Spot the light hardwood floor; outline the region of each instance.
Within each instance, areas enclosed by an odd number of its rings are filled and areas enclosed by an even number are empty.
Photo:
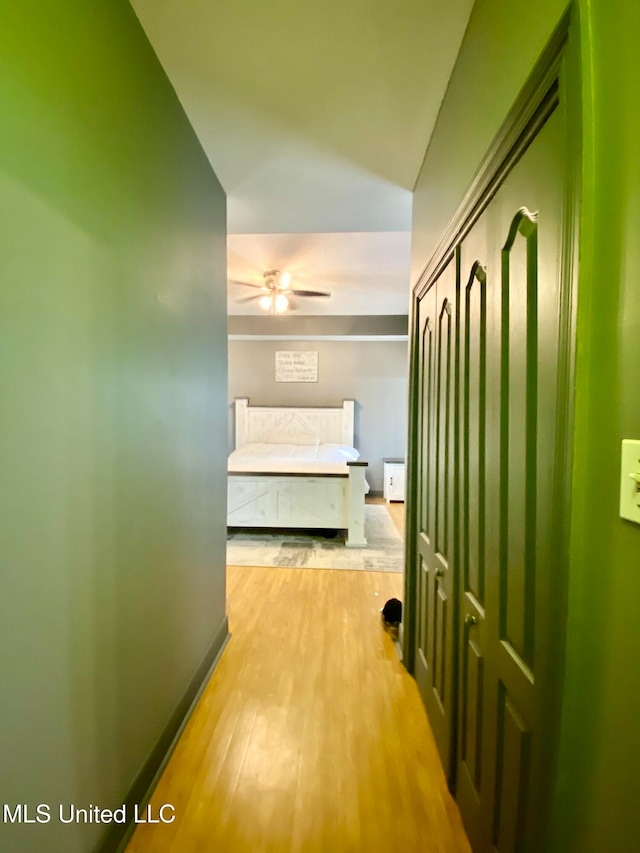
[[[392,502],[388,503],[382,498],[368,498],[366,503],[371,503],[382,504],[386,506],[388,512],[401,535],[404,536],[405,524],[405,520],[404,503],[400,502]]]
[[[171,802],[178,816],[172,825],[140,825],[128,847],[129,853],[156,851],[167,853],[348,853],[395,850],[412,853],[471,853],[456,806],[448,793],[432,736],[414,681],[402,667],[390,638],[380,627],[379,609],[388,597],[403,595],[401,574],[285,568],[228,567],[229,618],[232,637],[153,795],[153,808]]]

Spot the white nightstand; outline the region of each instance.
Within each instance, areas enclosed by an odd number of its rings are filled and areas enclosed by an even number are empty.
[[[387,502],[396,501],[404,502],[405,498],[405,461],[401,458],[387,458],[383,459],[384,471],[384,498]]]

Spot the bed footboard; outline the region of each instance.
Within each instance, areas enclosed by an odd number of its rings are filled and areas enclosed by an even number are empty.
[[[346,543],[346,547],[366,547],[367,543],[364,527],[365,491],[365,474],[368,463],[359,461],[347,463],[349,469],[348,488],[348,533]]]
[[[347,547],[365,547],[367,543],[364,533],[365,474],[367,463],[358,462],[349,464],[349,475],[294,475],[234,472],[228,475],[228,498],[227,525],[232,527],[330,529],[347,529]]]

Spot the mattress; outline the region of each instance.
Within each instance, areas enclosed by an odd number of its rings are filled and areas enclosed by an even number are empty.
[[[230,454],[228,461],[228,469],[229,473],[303,474],[316,475],[331,474],[348,475],[347,461],[357,461],[360,453],[354,448],[346,445],[330,444],[322,444],[314,446],[279,444],[256,443],[244,445]]]

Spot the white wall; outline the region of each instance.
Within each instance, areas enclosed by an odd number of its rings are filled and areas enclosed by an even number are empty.
[[[229,391],[231,404],[234,397],[248,397],[253,405],[340,405],[343,399],[356,399],[356,444],[363,459],[369,462],[368,480],[373,491],[382,491],[382,461],[384,457],[404,456],[406,446],[407,342],[279,341],[229,341]],[[319,352],[319,377],[317,383],[275,383],[275,354],[276,350],[314,350]],[[230,447],[233,448],[233,412],[230,406]]]

